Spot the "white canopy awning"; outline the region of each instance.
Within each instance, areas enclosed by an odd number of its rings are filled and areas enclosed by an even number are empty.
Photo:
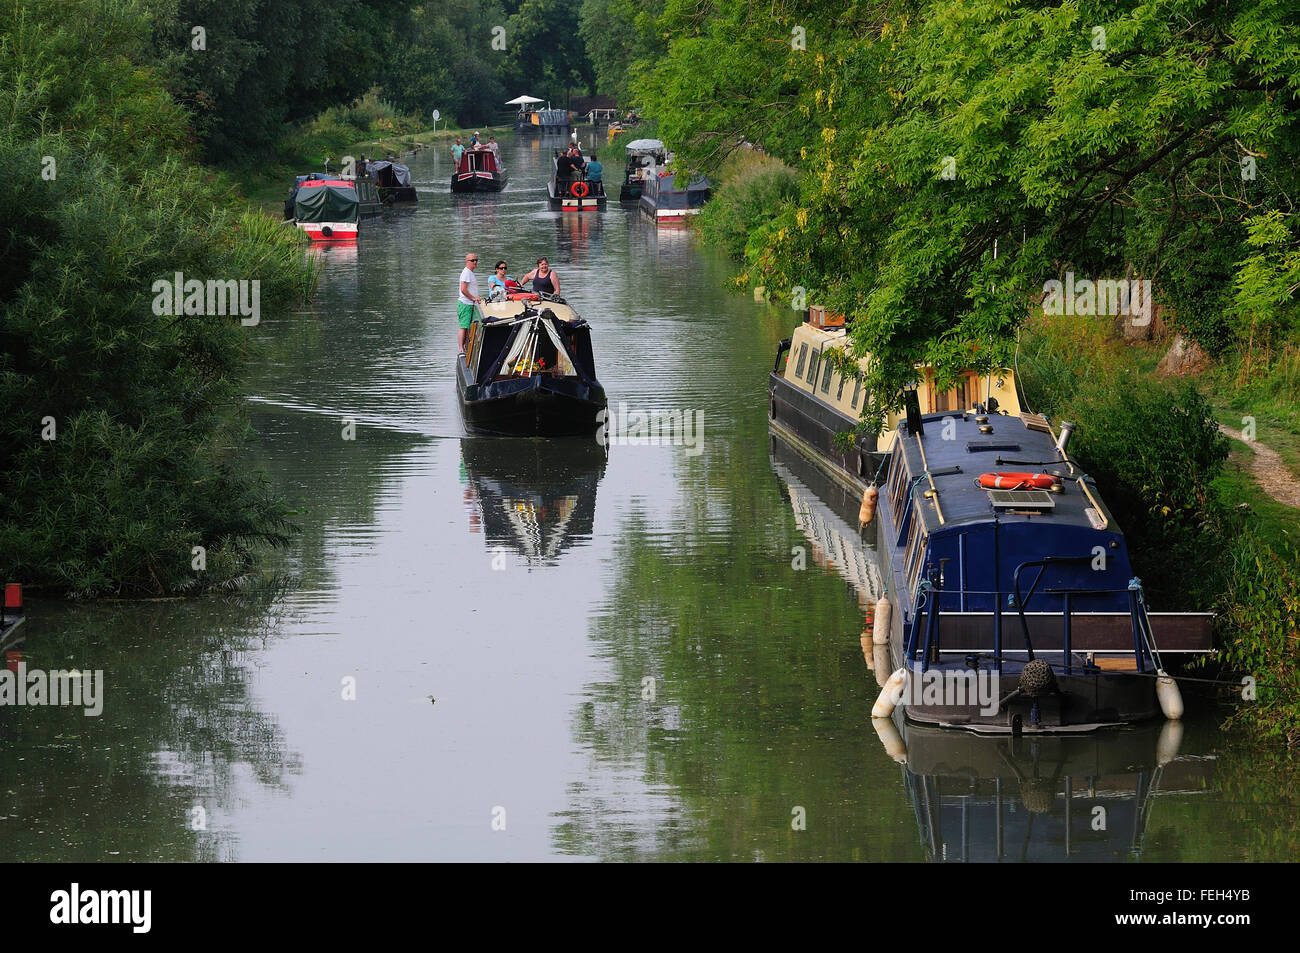
[[[526,95],[522,95],[506,102],[506,105],[523,105],[539,103],[543,100]]]
[[[630,152],[647,153],[659,153],[665,151],[664,143],[657,139],[638,139],[626,144],[625,149]]]

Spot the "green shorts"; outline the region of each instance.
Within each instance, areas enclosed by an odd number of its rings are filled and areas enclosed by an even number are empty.
[[[474,315],[474,307],[459,301],[457,303],[457,316],[459,328],[463,330],[467,329],[471,326]]]

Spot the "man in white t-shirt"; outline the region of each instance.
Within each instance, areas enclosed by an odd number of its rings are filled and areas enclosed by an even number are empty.
[[[478,262],[478,256],[474,253],[466,253],[465,266],[460,275],[457,309],[458,327],[458,342],[460,353],[464,355],[470,326],[474,315],[474,305],[481,302],[475,270]]]

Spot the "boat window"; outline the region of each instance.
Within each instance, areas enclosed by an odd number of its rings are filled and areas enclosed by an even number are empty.
[[[829,393],[830,385],[834,370],[834,364],[828,360],[825,364],[822,378],[821,389],[823,393]]]
[[[795,370],[795,378],[797,379],[802,377],[808,350],[808,345],[806,342],[801,345],[798,356],[797,364]]]
[[[909,535],[908,548],[906,558],[906,568],[910,591],[915,592],[927,547],[928,533],[923,529],[918,529],[922,523],[919,508],[913,519],[914,535]]]
[[[853,394],[851,404],[854,409],[858,409],[859,398],[861,394],[861,378],[855,380]]]
[[[806,379],[808,383],[815,386],[821,357],[820,351],[814,351],[810,363],[808,375]]]

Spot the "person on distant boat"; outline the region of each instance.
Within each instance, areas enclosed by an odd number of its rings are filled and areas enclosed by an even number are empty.
[[[507,282],[514,282],[514,279],[509,278],[507,274],[508,266],[504,260],[499,260],[494,267],[494,274],[488,279],[489,289],[489,297],[493,296],[497,289],[500,289],[502,298],[504,298],[507,292]]]
[[[474,315],[474,306],[482,301],[479,295],[475,271],[479,257],[473,253],[467,253],[465,257],[465,266],[460,275],[457,309],[458,327],[458,342],[460,354],[464,356],[469,331]]]
[[[537,260],[537,267],[522,277],[519,283],[524,284],[532,280],[532,292],[543,293],[560,294],[560,281],[558,275],[550,268],[548,260],[544,257]]]
[[[451,152],[454,163],[458,168],[465,149],[462,140],[458,137],[455,143],[451,148]]]
[[[557,183],[561,188],[558,190],[562,193],[566,191],[564,187],[574,177],[574,161],[570,152],[566,151],[558,156],[556,160],[556,167]]]
[[[593,193],[598,193],[602,191],[603,166],[598,160],[598,153],[594,150],[590,158],[585,165],[585,172],[587,181],[591,184]]]

